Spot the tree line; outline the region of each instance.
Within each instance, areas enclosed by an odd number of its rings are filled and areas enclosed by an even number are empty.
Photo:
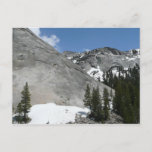
[[[109,119],[109,108],[110,110],[109,101],[109,94],[107,89],[105,87],[103,93],[103,97],[102,99],[99,91],[99,87],[95,88],[94,87],[91,93],[90,87],[87,83],[87,85],[84,97],[84,104],[88,109],[89,107],[90,111],[89,118],[93,119],[95,121],[105,123],[103,122]]]
[[[104,84],[108,85],[109,86],[115,90],[115,95],[113,101],[113,110],[116,114],[120,115],[123,119],[124,123],[139,123],[140,119],[140,78],[140,68],[138,64],[137,64],[132,68],[128,68],[128,70],[124,70],[123,67],[119,67],[118,70],[118,74],[117,76],[112,73],[112,70],[107,71],[104,75],[103,80],[104,78]]]

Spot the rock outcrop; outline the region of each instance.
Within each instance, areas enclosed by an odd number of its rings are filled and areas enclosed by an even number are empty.
[[[51,46],[43,41],[28,29],[22,28],[14,28],[13,31],[13,105],[15,109],[18,102],[19,103],[21,99],[21,92],[26,82],[28,82],[31,95],[31,101],[32,105],[37,104],[42,104],[52,102],[63,105],[73,105],[83,107],[83,99],[85,91],[86,85],[90,84],[91,88],[98,85],[101,92],[100,91],[101,95],[105,86],[110,92],[110,88],[103,84],[96,81],[88,75],[87,75],[85,71],[81,69],[81,67],[73,63],[69,60],[62,54],[58,52]]]

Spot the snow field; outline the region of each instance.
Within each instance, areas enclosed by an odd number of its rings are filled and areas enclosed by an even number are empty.
[[[71,122],[75,122],[75,118],[76,114],[80,114],[82,117],[86,117],[90,110],[86,108],[81,108],[74,106],[65,106],[57,105],[53,103],[49,103],[47,104],[40,104],[32,106],[30,111],[29,113],[29,117],[32,119],[30,123],[29,124],[61,124],[65,124]]]

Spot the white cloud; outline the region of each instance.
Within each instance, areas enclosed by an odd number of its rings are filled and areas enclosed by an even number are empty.
[[[40,28],[29,28],[33,33],[40,37]]]
[[[86,48],[82,50],[85,52],[86,52],[90,51],[90,49],[86,49]]]
[[[46,42],[50,44],[51,46],[56,47],[57,47],[57,43],[61,42],[60,41],[60,40],[56,35],[52,35],[49,37],[45,36],[41,36],[41,40],[42,39]]]
[[[60,39],[55,35],[45,36],[41,36],[41,33],[40,28],[29,28],[30,30],[40,38],[49,44],[57,49],[59,49],[59,46],[57,45],[60,41]]]

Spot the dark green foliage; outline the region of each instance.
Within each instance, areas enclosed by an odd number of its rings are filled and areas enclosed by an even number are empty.
[[[109,118],[109,94],[107,89],[105,88],[104,87],[103,97],[104,103],[103,110],[104,116],[104,120],[108,120]]]
[[[17,107],[16,113],[17,111],[18,115],[16,118],[16,119],[18,123],[22,123],[23,119],[22,121],[23,118],[22,113],[22,106],[21,102],[20,102]]]
[[[91,112],[90,117],[94,118],[95,121],[102,122],[103,120],[103,113],[101,99],[99,91],[99,90],[98,86],[95,90],[95,88],[93,88],[91,102],[91,109],[90,107]]]
[[[103,99],[104,103],[102,107],[102,102],[100,94],[99,87],[95,88],[93,88],[91,96],[90,93],[90,89],[88,84],[86,90],[84,97],[86,99],[82,100],[84,101],[84,105],[89,108],[90,108],[90,112],[91,110],[89,117],[95,121],[100,122],[102,122],[103,124],[104,121],[109,119],[109,94],[107,89],[104,89],[104,95]]]
[[[114,90],[115,88],[115,96],[113,100],[113,111],[122,117],[124,121],[124,123],[139,123],[140,119],[139,115],[140,111],[139,112],[140,107],[139,100],[140,80],[140,69],[138,65],[136,65],[133,69],[129,68],[126,72],[122,67],[120,68],[119,69],[119,73],[118,77],[110,74],[112,72],[108,71],[105,75],[105,78],[104,83],[113,88]],[[124,75],[126,76],[122,76],[122,74]]]
[[[84,100],[83,101],[85,106],[90,108],[91,106],[91,97],[90,88],[88,84],[87,83],[86,91],[84,96]]]
[[[30,95],[27,81],[26,83],[22,92],[21,91],[22,97],[21,102],[19,103],[17,107],[17,111],[16,111],[18,115],[16,117],[17,119],[15,120],[19,123],[26,123],[30,121],[30,118],[28,117],[28,113],[31,107],[30,100]]]

